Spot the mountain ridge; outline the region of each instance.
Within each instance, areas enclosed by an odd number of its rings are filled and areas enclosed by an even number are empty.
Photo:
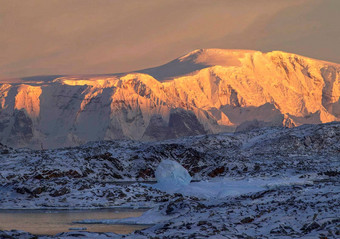
[[[277,50],[270,51],[266,52],[262,52],[258,50],[244,49],[231,49],[209,48],[199,48],[201,49],[196,49],[175,59],[164,64],[153,67],[127,72],[112,73],[90,74],[68,74],[62,75],[64,74],[40,75],[34,75],[21,77],[9,78],[0,78],[0,83],[23,83],[28,81],[30,82],[35,81],[39,78],[40,82],[50,81],[60,77],[85,77],[83,78],[102,76],[100,77],[121,76],[133,73],[142,73],[145,71],[163,66],[175,61],[181,61],[186,60],[186,58],[194,55],[201,52],[208,51],[213,51],[215,50],[220,51],[240,53],[254,53],[256,52],[264,54],[273,53],[285,54],[288,55],[295,56],[324,63],[335,66],[340,67],[340,63],[333,62],[325,60],[321,60],[316,58],[303,56],[304,55],[294,53]]]
[[[340,65],[280,51],[264,53],[257,51],[246,50],[198,49],[161,66],[123,74],[79,76],[63,76],[38,78],[35,82],[33,76],[28,80],[0,81],[0,138],[2,143],[17,147],[29,147],[38,148],[42,146],[49,148],[78,145],[88,141],[123,138],[139,140],[157,140],[197,134],[227,132],[265,126],[282,126],[291,127],[303,124],[332,122],[340,120]]]

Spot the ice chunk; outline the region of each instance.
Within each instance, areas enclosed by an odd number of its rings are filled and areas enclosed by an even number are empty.
[[[157,188],[168,191],[169,190],[176,189],[180,188],[189,184],[191,180],[192,179],[187,170],[178,163],[176,161],[170,160],[163,160],[159,165],[156,170],[155,175],[158,183],[157,184]]]
[[[295,176],[291,176],[290,178],[275,178],[269,179],[259,178],[236,180],[231,179],[233,178],[218,178],[211,181],[207,181],[193,182],[187,185],[179,186],[163,183],[157,183],[154,187],[166,192],[171,193],[179,193],[188,196],[194,196],[200,198],[207,198],[205,199],[214,198],[218,199],[221,198],[237,196],[250,193],[254,193],[282,186],[293,185],[299,184],[300,185],[311,184],[312,182],[308,180],[299,178],[299,175]]]

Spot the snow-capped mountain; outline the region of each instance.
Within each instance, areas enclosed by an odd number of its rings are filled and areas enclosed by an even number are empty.
[[[312,59],[294,54],[277,51],[266,53],[244,50],[202,49],[196,50],[165,65],[130,73],[110,75],[78,76],[34,77],[1,81],[0,90],[0,142],[15,147],[50,148],[79,145],[89,141],[118,139],[151,140],[159,140],[190,135],[236,131],[265,126],[285,126],[290,127],[304,124],[340,121],[340,65],[333,63]]]

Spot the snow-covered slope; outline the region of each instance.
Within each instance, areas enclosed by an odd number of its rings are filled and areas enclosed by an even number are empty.
[[[155,170],[162,160],[169,159],[177,161],[188,170],[194,181],[219,176],[237,177],[252,176],[266,177],[276,175],[299,174],[315,170],[321,172],[325,172],[329,170],[340,170],[340,122],[335,122],[318,125],[305,125],[293,128],[272,127],[253,130],[248,132],[226,133],[211,135],[194,136],[157,142],[144,142],[125,140],[92,142],[78,147],[45,150],[13,149],[0,144],[0,185],[22,182],[26,183],[30,180],[78,179],[109,182],[116,181],[134,181],[155,180]]]
[[[56,238],[70,238],[74,237],[89,238],[205,238],[209,237],[234,238],[339,238],[340,190],[339,186],[340,172],[340,122],[318,125],[305,125],[293,128],[272,127],[243,132],[188,137],[157,142],[141,142],[125,140],[89,143],[80,147],[45,150],[13,149],[0,145],[0,208],[97,208],[121,206],[126,207],[152,207],[142,217],[117,220],[86,220],[81,223],[124,223],[155,224],[146,229],[124,236],[112,233],[68,232],[57,235]],[[176,161],[186,168],[194,180],[201,181],[191,183],[175,193],[156,190],[157,185],[147,184],[146,181],[155,181],[155,171],[163,159],[170,159]],[[23,232],[5,232],[0,229],[0,237],[33,238],[30,234]],[[46,235],[37,238],[51,238]]]
[[[286,126],[290,127],[308,123],[323,123],[340,120],[340,65],[312,59],[294,54],[276,51],[267,53],[244,50],[200,49],[188,54],[162,66],[126,74],[90,76],[41,77],[2,81],[0,87],[0,138],[2,143],[16,147],[51,148],[66,146],[73,146],[96,140],[124,139],[147,140],[160,140],[198,134],[238,131],[265,126]]]

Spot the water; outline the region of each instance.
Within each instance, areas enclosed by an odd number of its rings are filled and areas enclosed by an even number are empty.
[[[72,222],[87,219],[115,219],[140,216],[145,210],[143,209],[102,209],[98,210],[0,210],[0,230],[10,230],[14,229],[26,231],[36,235],[54,235],[58,233],[71,231],[70,228],[81,228],[85,227],[86,231],[97,232],[112,232],[120,234],[126,234],[148,227],[145,225],[113,225],[93,224],[85,225],[72,223]]]

